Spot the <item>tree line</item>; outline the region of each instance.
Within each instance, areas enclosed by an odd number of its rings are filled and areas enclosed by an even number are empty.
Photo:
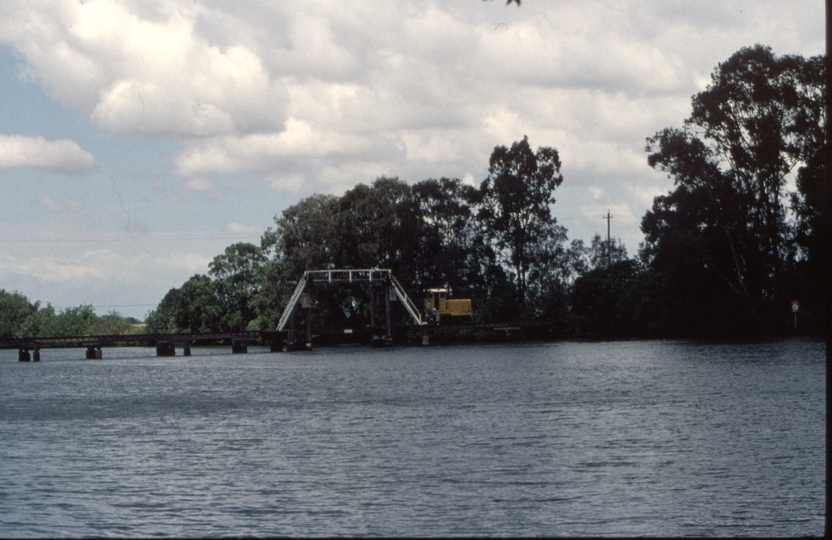
[[[114,311],[102,316],[97,316],[92,305],[84,305],[57,310],[50,303],[42,307],[39,301],[32,302],[20,292],[10,292],[0,289],[0,340],[29,337],[51,337],[93,335],[117,335],[130,332],[139,321],[135,319],[121,316],[118,312]]]
[[[273,329],[286,301],[286,293],[305,270],[333,268],[390,268],[415,299],[423,288],[443,286],[456,298],[472,298],[476,322],[535,321],[567,321],[587,335],[614,337],[706,336],[793,332],[792,302],[798,299],[802,329],[821,332],[826,282],[823,265],[829,204],[823,189],[824,113],[824,57],[777,56],[765,45],[742,48],[716,68],[706,89],[692,97],[692,114],[680,126],[666,128],[646,139],[647,165],[673,179],[673,190],[656,198],[640,223],[645,239],[632,257],[618,238],[609,243],[596,234],[589,243],[570,239],[554,215],[557,188],[563,183],[560,157],[555,147],[532,148],[527,137],[508,146],[496,146],[489,159],[488,176],[476,187],[455,178],[428,179],[411,185],[394,177],[379,177],[369,185],[360,183],[340,196],[315,194],[282,211],[263,234],[259,245],[237,242],[213,259],[206,274],[198,274],[168,292],[146,319],[146,332],[205,332]],[[369,324],[367,290],[335,288],[315,297],[316,327]],[[16,333],[50,327],[27,322],[18,310]],[[7,299],[23,295],[0,291],[0,309],[6,310]]]

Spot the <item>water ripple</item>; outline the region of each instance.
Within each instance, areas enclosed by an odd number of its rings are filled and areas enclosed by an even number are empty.
[[[0,351],[0,536],[411,536],[821,536],[824,522],[825,404],[823,343],[806,339],[752,343],[703,343],[676,341],[459,346],[424,349],[323,349],[301,354],[272,354],[254,349],[246,357],[197,348],[191,358],[156,359],[147,349],[109,349],[101,361],[80,360],[77,350],[43,351],[40,364],[16,363],[16,351]]]

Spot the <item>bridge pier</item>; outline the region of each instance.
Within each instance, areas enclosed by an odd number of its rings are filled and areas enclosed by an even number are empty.
[[[304,341],[304,340],[294,342],[290,342],[286,344],[286,352],[305,351],[312,351],[312,346],[311,342]]]
[[[183,356],[191,356],[191,350],[190,343],[185,343],[183,347]]]
[[[311,335],[306,333],[303,331],[291,331],[287,333],[285,343],[287,352],[302,351],[306,350],[308,351],[312,349]]]
[[[102,351],[100,346],[96,347],[94,346],[87,346],[86,353],[86,359],[102,359],[103,357]]]
[[[387,336],[373,336],[371,343],[371,347],[386,347],[391,346],[393,341],[391,337]]]
[[[156,353],[157,357],[164,357],[175,356],[175,344],[168,342],[156,342]]]
[[[40,350],[37,348],[35,348],[33,352],[33,356],[32,361],[35,362],[40,362]]]
[[[29,362],[31,361],[31,357],[29,352],[28,349],[19,349],[19,351],[18,358],[19,362]]]
[[[311,298],[308,292],[303,292],[300,296],[300,305],[296,305],[292,308],[291,317],[291,329],[286,335],[286,352],[312,350],[312,344],[311,339],[312,333]],[[302,308],[305,316],[305,323],[306,331],[298,330],[298,313]]]
[[[243,354],[247,353],[247,342],[243,340],[232,340],[232,354]]]

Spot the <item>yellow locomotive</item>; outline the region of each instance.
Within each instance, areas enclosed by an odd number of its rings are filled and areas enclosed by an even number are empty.
[[[472,304],[471,299],[448,299],[448,290],[443,288],[424,289],[424,306],[427,319],[429,324],[454,324],[462,322],[470,322],[473,318]]]

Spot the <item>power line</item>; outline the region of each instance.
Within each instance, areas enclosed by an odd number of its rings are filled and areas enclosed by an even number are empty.
[[[592,220],[597,219],[597,215],[595,212],[598,210],[592,210],[594,211],[589,211],[577,213],[563,214],[553,213],[554,217],[558,219],[581,219]]]

